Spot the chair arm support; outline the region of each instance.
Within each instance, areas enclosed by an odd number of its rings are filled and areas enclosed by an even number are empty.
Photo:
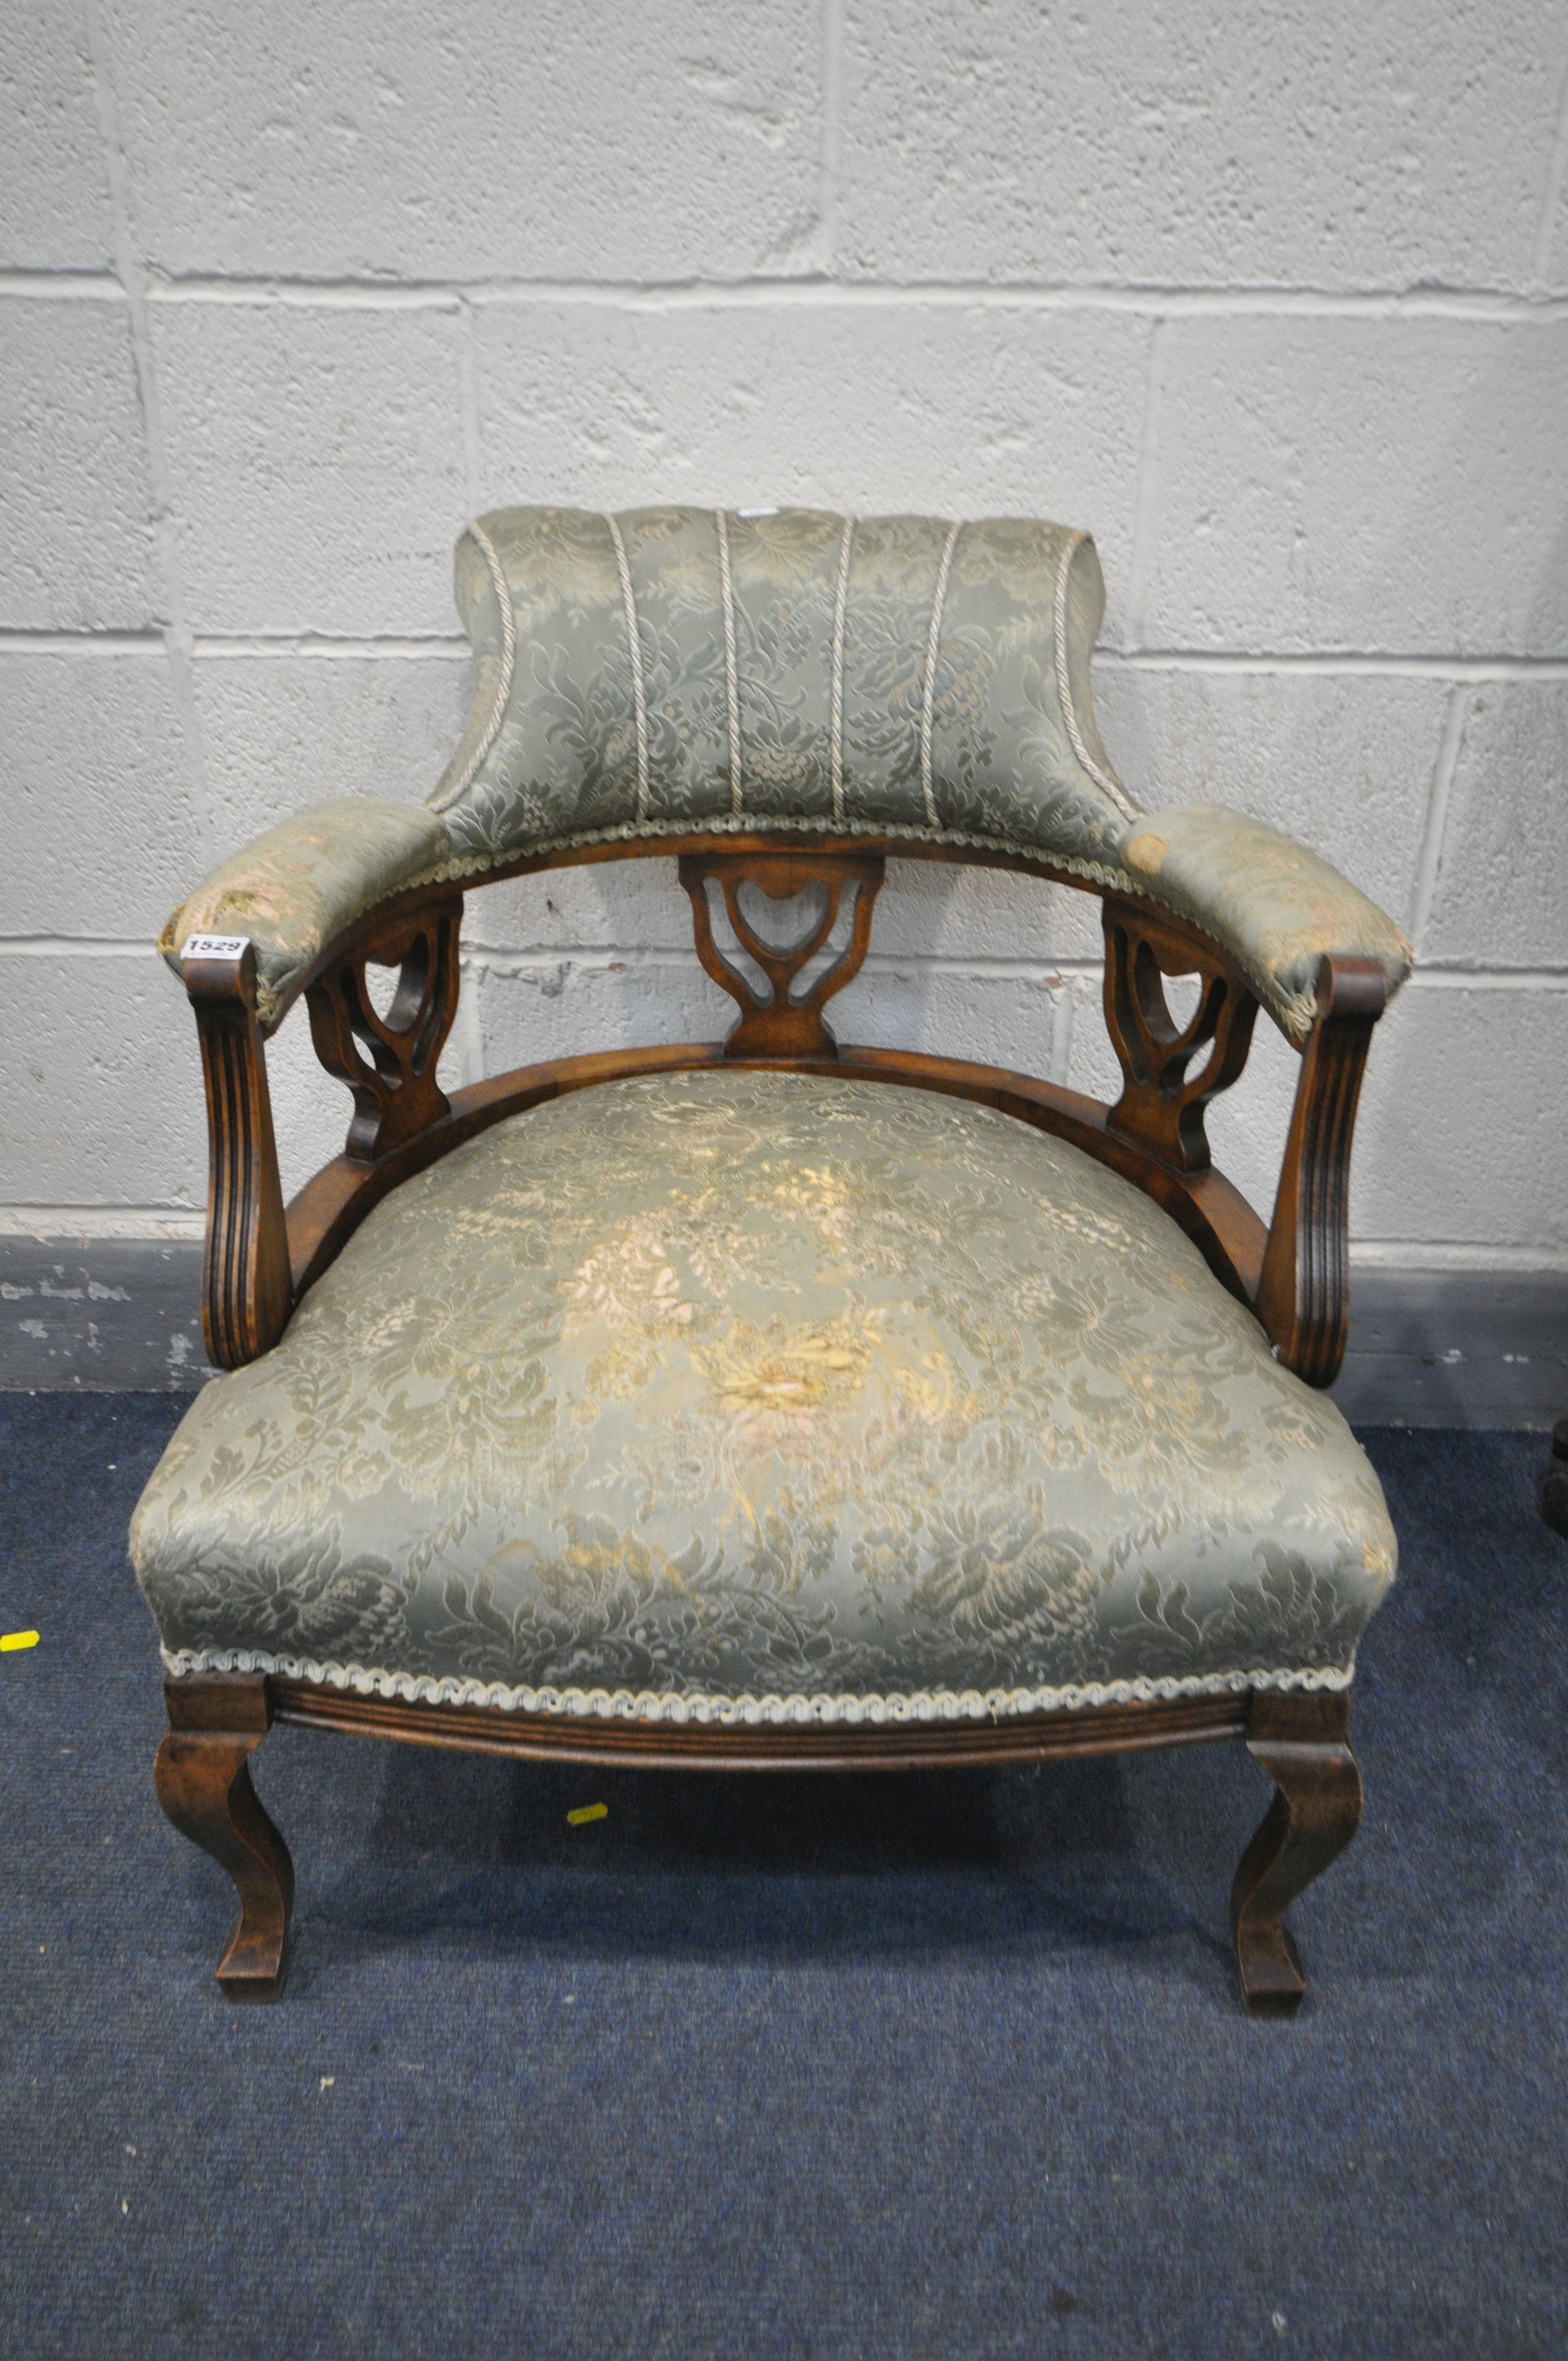
[[[1390,918],[1326,862],[1268,826],[1228,807],[1212,805],[1159,812],[1142,818],[1120,854],[1128,873],[1150,898],[1195,925],[1223,950],[1297,1048],[1308,1040],[1320,1009],[1317,988],[1324,955],[1377,964],[1390,999],[1411,970],[1410,946]]]
[[[1285,1157],[1255,1308],[1282,1362],[1311,1386],[1327,1387],[1338,1373],[1345,1350],[1349,1306],[1348,1231],[1350,1158],[1360,1089],[1373,1029],[1388,999],[1385,968],[1375,959],[1324,957],[1316,983],[1316,1019],[1304,1048]]]
[[[261,1031],[257,1014],[257,965],[253,943],[241,939],[229,947],[212,938],[212,949],[184,961],[183,975],[195,1016],[203,1067],[209,1138],[209,1191],[202,1293],[203,1334],[210,1359],[219,1367],[233,1368],[256,1358],[279,1340],[291,1310],[289,1250]]]
[[[184,943],[192,936],[247,937],[255,947],[255,1001],[257,1019],[264,1037],[274,1031],[295,997],[311,982],[329,947],[367,913],[406,888],[438,877],[452,854],[445,821],[429,809],[366,798],[344,798],[317,805],[289,818],[214,870],[170,917],[159,943],[159,951],[179,974]]]

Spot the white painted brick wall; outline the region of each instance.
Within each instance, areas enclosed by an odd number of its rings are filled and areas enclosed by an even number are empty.
[[[1144,803],[1222,798],[1273,820],[1339,862],[1415,933],[1423,966],[1380,1035],[1365,1100],[1354,1216],[1362,1252],[1391,1262],[1568,1264],[1568,16],[1525,0],[1451,8],[1142,0],[1057,12],[1015,0],[457,0],[435,16],[397,0],[231,10],[212,0],[0,0],[0,1222],[111,1232],[198,1225],[205,1180],[198,1074],[187,1011],[148,948],[164,912],[207,863],[285,811],[332,792],[426,795],[460,725],[467,676],[450,598],[450,545],[466,514],[503,499],[765,500],[1053,513],[1096,532],[1110,598],[1097,688],[1108,743]],[[1015,878],[894,863],[866,972],[839,1005],[847,1033],[1021,1064],[1102,1094],[1115,1081],[1101,1023],[1094,905]],[[453,1077],[564,1050],[719,1030],[728,1007],[696,966],[674,866],[662,859],[515,882],[469,903],[466,1012],[446,1059]],[[1266,1205],[1295,1062],[1264,1027],[1246,1084],[1212,1124],[1226,1168]],[[335,1144],[346,1108],[294,1022],[272,1056],[281,1154],[294,1184]]]

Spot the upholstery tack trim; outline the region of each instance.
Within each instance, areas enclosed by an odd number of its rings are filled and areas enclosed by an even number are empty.
[[[855,523],[853,516],[843,520],[835,594],[835,606],[831,654],[830,747],[832,807],[834,821],[841,824],[844,818],[843,763],[843,688],[848,591]]]
[[[173,1677],[227,1671],[263,1674],[411,1702],[486,1707],[503,1711],[551,1714],[567,1718],[730,1725],[935,1723],[985,1719],[1248,1692],[1341,1691],[1350,1688],[1355,1667],[1257,1668],[1190,1676],[1137,1677],[1058,1687],[846,1695],[674,1693],[487,1684],[468,1676],[417,1675],[246,1650],[163,1650],[164,1667]]]
[[[920,738],[922,790],[927,817],[933,827],[938,824],[934,796],[932,746],[936,671],[945,599],[955,546],[963,526],[961,522],[951,523],[943,546],[933,598],[925,662]]]
[[[603,512],[612,538],[623,600],[632,678],[638,770],[637,817],[641,821],[648,817],[650,775],[646,698],[636,605],[626,550],[619,521],[612,512]]]
[[[1149,881],[1113,861],[1100,861],[1041,851],[1039,856],[1060,873],[1162,908],[1172,909],[1240,970],[1263,1005],[1274,1014],[1290,1038],[1299,1044],[1310,1034],[1318,1012],[1315,989],[1288,992],[1257,963],[1245,957],[1234,945],[1226,945],[1196,917],[1151,891]],[[622,822],[602,829],[572,832],[533,841],[528,851],[543,858],[615,841],[654,840],[663,836],[724,835],[744,827],[762,826],[772,833],[825,834],[836,826],[831,817],[771,815],[760,822],[717,816],[702,818],[676,818]],[[854,832],[880,838],[1015,854],[1032,852],[1036,849],[1018,839],[888,820],[867,820],[854,824]],[[487,871],[506,866],[514,855],[510,851],[489,851],[459,852],[408,883],[411,885],[481,878]]]
[[[743,810],[736,632],[729,543],[726,513],[721,510],[715,511],[726,662],[726,681],[732,814],[739,818]]]

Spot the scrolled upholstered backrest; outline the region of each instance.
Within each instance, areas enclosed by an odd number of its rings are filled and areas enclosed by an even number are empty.
[[[875,835],[1025,852],[1095,880],[1120,874],[1119,852],[1139,815],[1112,770],[1094,722],[1088,668],[1104,603],[1099,562],[1089,536],[1036,520],[850,519],[807,509],[726,512],[672,506],[609,515],[535,506],[494,511],[473,523],[457,544],[456,598],[476,652],[476,693],[468,727],[430,806],[444,818],[457,870],[608,840],[755,829]]]
[[[456,548],[456,596],[476,652],[474,703],[455,754],[426,806],[349,796],[296,812],[214,870],[169,918],[159,946],[176,969],[192,935],[244,935],[256,945],[258,1016],[270,1031],[336,938],[393,895],[679,839],[751,834],[930,845],[959,860],[1018,860],[1103,891],[1149,900],[1209,937],[1298,1043],[1311,1030],[1324,954],[1378,960],[1391,993],[1409,972],[1411,950],[1393,921],[1314,853],[1237,809],[1212,803],[1141,812],[1113,774],[1094,721],[1088,671],[1104,600],[1098,560],[1088,535],[1036,520],[850,519],[805,509],[721,512],[668,506],[611,515],[522,506],[490,513],[467,527]]]

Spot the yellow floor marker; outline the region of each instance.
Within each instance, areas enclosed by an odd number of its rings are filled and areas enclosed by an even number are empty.
[[[608,1806],[602,1803],[595,1803],[574,1808],[566,1813],[567,1825],[579,1826],[608,1817]]]
[[[0,1653],[19,1651],[32,1648],[38,1644],[39,1635],[36,1630],[27,1630],[0,1634]]]

